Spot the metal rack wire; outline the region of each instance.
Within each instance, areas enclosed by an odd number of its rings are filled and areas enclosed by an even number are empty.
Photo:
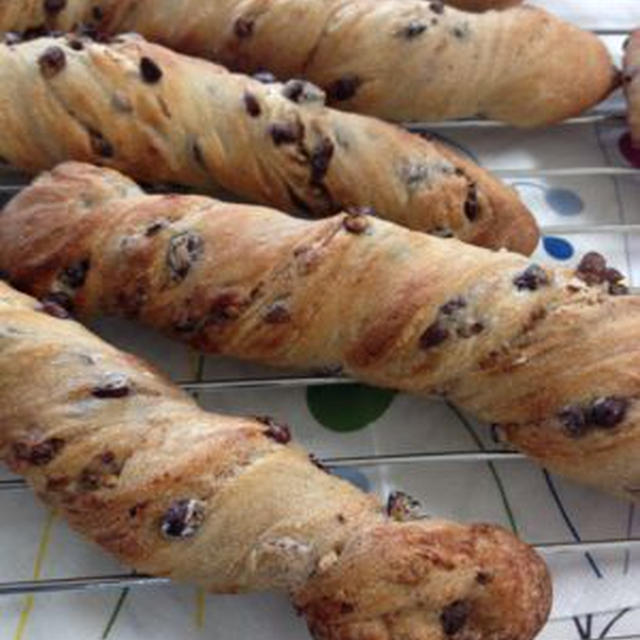
[[[18,581],[0,581],[0,596],[102,590],[149,586],[169,585],[169,579],[133,574],[101,575]],[[320,461],[331,468],[352,466],[361,467],[373,467],[383,465],[496,462],[525,460],[525,456],[517,452],[497,449],[477,451],[423,452],[394,455],[369,455],[325,458]],[[322,385],[338,385],[353,384],[352,380],[342,377],[318,375],[281,375],[274,377],[258,377],[238,379],[194,380],[178,382],[188,392],[209,393],[233,390],[260,389],[284,389]],[[494,173],[506,178],[621,177],[640,177],[640,169],[622,167],[601,166],[545,169],[488,168]],[[533,545],[543,555],[560,554],[573,554],[600,551],[625,550],[640,550],[640,538],[624,539],[620,538],[573,542],[546,543]],[[640,224],[593,224],[589,225],[549,225],[540,229],[543,234],[601,233],[630,234],[640,233]],[[585,115],[568,120],[556,126],[574,126],[594,124],[616,125],[622,122],[625,115],[622,109],[614,107],[607,109],[596,109]],[[446,129],[505,127],[504,123],[478,119],[465,119],[451,122],[407,124],[407,128],[414,131],[434,131]],[[0,165],[0,175],[4,174],[10,184],[0,184],[0,198],[15,195],[26,183],[26,179],[6,166]],[[23,491],[28,487],[23,480],[16,478],[0,480],[0,493]],[[629,32],[623,29],[592,29],[601,36],[626,36]],[[611,640],[625,640],[636,636],[615,636]],[[633,293],[640,293],[640,288],[634,288]]]
[[[43,579],[31,581],[0,582],[0,596],[19,595],[29,593],[33,594],[71,592],[76,591],[117,589],[127,587],[170,585],[172,581],[168,578],[133,574],[119,574],[81,577],[77,578]],[[613,539],[588,542],[554,543],[544,543],[535,545],[536,550],[543,555],[548,555],[560,553],[582,553],[600,551],[640,549],[640,539],[625,540]]]

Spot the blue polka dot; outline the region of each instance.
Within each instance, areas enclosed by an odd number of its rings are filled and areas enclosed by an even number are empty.
[[[584,207],[584,203],[578,194],[567,189],[559,188],[553,188],[545,192],[545,199],[548,205],[557,213],[563,215],[576,215],[583,211]]]
[[[575,251],[570,242],[562,238],[556,237],[548,236],[543,238],[543,245],[547,253],[557,260],[568,260],[574,255]]]
[[[366,492],[370,491],[370,484],[369,480],[362,472],[355,468],[351,467],[338,467],[330,469],[332,474],[340,477]]]

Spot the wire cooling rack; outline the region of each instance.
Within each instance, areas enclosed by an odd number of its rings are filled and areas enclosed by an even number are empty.
[[[12,581],[0,580],[0,596],[105,590],[170,584],[170,579],[134,574],[90,575],[67,578]],[[521,454],[511,450],[495,449],[405,453],[396,455],[364,455],[322,458],[322,462],[330,468],[392,465],[521,461],[527,459]],[[289,389],[325,385],[338,385],[353,384],[353,380],[343,377],[320,375],[280,375],[276,376],[177,381],[185,391],[199,394],[254,389]],[[640,169],[629,167],[602,166],[524,169],[487,167],[493,173],[505,179],[558,178],[624,178],[640,176]],[[640,538],[610,538],[586,541],[551,542],[534,545],[538,552],[547,556],[554,554],[582,554],[595,551],[640,550]],[[545,235],[562,234],[640,234],[640,224],[622,224],[541,225],[541,233]],[[597,108],[582,116],[570,119],[556,126],[602,125],[615,126],[622,124],[625,118],[624,106],[618,104]],[[509,126],[499,122],[474,118],[447,122],[407,124],[408,129],[419,132],[449,130],[504,128]],[[28,178],[9,167],[0,165],[0,204],[19,192],[28,182]],[[0,479],[0,492],[21,492],[27,489],[26,483],[18,478]],[[600,36],[626,36],[629,32],[623,29],[591,29]],[[607,636],[612,640],[623,640],[640,637],[636,635]],[[632,292],[640,295],[640,287],[631,287]],[[200,355],[200,366],[204,359]]]

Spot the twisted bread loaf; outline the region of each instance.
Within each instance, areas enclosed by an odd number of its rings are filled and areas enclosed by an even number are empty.
[[[39,27],[66,30],[87,22],[89,30],[113,34],[131,30],[178,50],[209,58],[238,71],[253,72],[265,68],[284,79],[303,76],[325,89],[333,105],[393,120],[434,120],[481,115],[524,126],[542,125],[573,116],[603,99],[619,81],[610,57],[598,38],[529,5],[500,12],[470,14],[446,7],[438,0],[270,0],[182,0],[4,0],[0,5],[0,28],[7,30]]]
[[[268,203],[286,211],[300,211],[308,215],[327,215],[351,206],[372,206],[383,215],[412,228],[440,234],[454,234],[466,241],[531,253],[539,237],[532,217],[514,192],[480,168],[437,143],[379,121],[323,108],[317,89],[300,81],[267,85],[206,62],[182,56],[135,38],[127,37],[109,46],[75,38],[40,39],[14,46],[0,46],[0,82],[4,97],[0,101],[0,155],[15,165],[32,172],[51,167],[66,159],[92,161],[122,169],[141,181],[179,183],[211,191],[226,190],[257,202]]]
[[[631,138],[634,146],[640,147],[640,30],[636,30],[625,44],[623,79],[624,83],[628,109],[628,121],[631,132]]]
[[[423,394],[439,393],[486,421],[501,424],[509,440],[547,466],[573,478],[634,498],[640,497],[640,377],[640,298],[623,296],[622,276],[594,254],[585,258],[578,271],[545,269],[517,254],[493,252],[413,232],[365,215],[343,214],[317,222],[298,220],[269,209],[224,203],[197,196],[146,196],[131,180],[109,170],[69,162],[41,178],[15,198],[0,215],[0,266],[17,286],[40,296],[50,296],[84,316],[102,313],[128,315],[203,350],[282,366],[337,370],[370,383]]]
[[[438,519],[396,523],[387,518],[374,498],[315,467],[303,450],[287,445],[289,430],[273,421],[221,416],[204,412],[188,397],[136,359],[109,346],[70,320],[49,317],[46,312],[61,318],[65,312],[51,303],[39,304],[0,283],[0,454],[13,470],[25,476],[39,495],[64,514],[73,527],[130,565],[146,572],[194,582],[218,593],[274,588],[288,589],[316,637],[324,639],[438,640],[454,636],[493,640],[532,639],[548,614],[551,587],[544,565],[531,549],[500,528],[484,525],[463,526]]]

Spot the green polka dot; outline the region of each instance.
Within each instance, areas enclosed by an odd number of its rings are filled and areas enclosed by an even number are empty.
[[[327,429],[338,432],[349,432],[361,429],[382,416],[391,404],[396,392],[374,388],[358,384],[351,385],[329,385],[308,387],[306,396],[308,408],[316,420]]]

